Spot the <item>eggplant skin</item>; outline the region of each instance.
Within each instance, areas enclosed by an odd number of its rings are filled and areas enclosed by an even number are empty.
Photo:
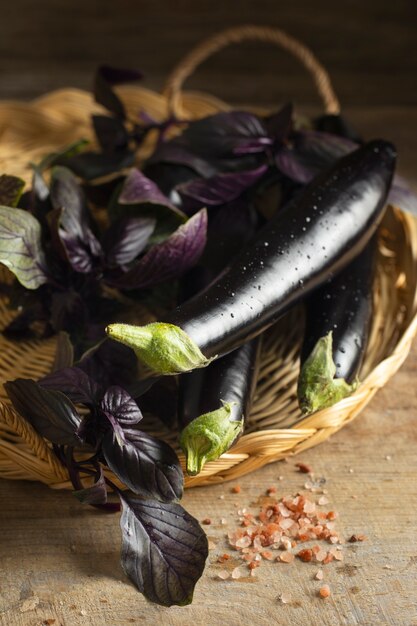
[[[372,314],[372,289],[374,274],[376,246],[376,234],[367,245],[361,254],[343,270],[330,281],[326,283],[309,297],[306,303],[306,317],[305,334],[301,352],[301,368],[319,340],[332,332],[333,336],[333,346],[332,353],[336,371],[335,378],[344,378],[349,384],[355,381],[362,363],[368,340]]]
[[[331,169],[317,177],[291,204],[281,211],[261,229],[254,239],[205,291],[175,309],[165,321],[181,327],[207,357],[218,357],[230,352],[266,329],[293,306],[347,265],[362,251],[376,230],[382,218],[396,163],[396,151],[391,143],[376,139],[339,160]]]
[[[179,388],[178,417],[180,430],[182,430],[197,417],[219,409],[222,401],[233,404],[229,421],[238,421],[245,420],[249,414],[257,376],[260,346],[260,337],[256,338],[232,352],[210,364],[207,368],[199,369],[182,375]]]

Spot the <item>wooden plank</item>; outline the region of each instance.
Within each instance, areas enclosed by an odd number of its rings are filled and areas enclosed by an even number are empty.
[[[28,97],[68,85],[90,88],[95,67],[101,62],[143,68],[148,87],[159,89],[175,63],[202,39],[223,28],[242,23],[264,24],[281,27],[310,46],[335,78],[335,88],[344,104],[415,104],[417,96],[417,40],[415,31],[417,4],[408,0],[369,2],[346,0],[336,3],[330,0],[283,2],[268,0],[230,2],[153,0],[106,2],[98,0],[75,0],[57,3],[52,0],[16,0],[7,4],[0,22],[0,97]],[[266,45],[248,43],[222,52],[204,65],[189,83],[192,88],[208,89],[227,100],[278,103],[291,98],[301,102],[317,102],[312,84],[306,78],[306,74],[290,56]]]

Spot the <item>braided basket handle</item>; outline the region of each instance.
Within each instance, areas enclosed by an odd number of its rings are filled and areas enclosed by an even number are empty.
[[[181,117],[181,92],[184,82],[196,69],[202,63],[215,53],[232,44],[250,40],[267,42],[282,48],[295,56],[309,72],[313,79],[324,106],[325,113],[337,115],[340,111],[340,105],[330,80],[328,73],[310,49],[298,40],[280,29],[266,26],[243,25],[224,30],[204,40],[187,54],[173,70],[167,80],[164,93],[168,100],[170,112],[178,117]]]

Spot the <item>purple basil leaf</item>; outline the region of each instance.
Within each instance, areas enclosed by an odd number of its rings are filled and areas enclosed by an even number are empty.
[[[74,348],[69,335],[67,332],[62,331],[58,333],[56,344],[56,349],[54,361],[52,368],[52,371],[55,372],[64,368],[72,366],[74,359]]]
[[[14,407],[22,417],[28,421],[41,436],[58,445],[68,445],[75,446],[80,444],[80,439],[76,433],[81,422],[81,418],[72,402],[62,392],[44,389],[41,385],[30,379],[17,379],[3,384]]]
[[[165,504],[160,502],[129,497],[123,493],[121,497],[122,507],[121,525],[122,533],[122,543],[121,564],[126,573],[148,600],[164,606],[178,605],[183,606],[191,603],[195,586],[202,574],[208,554],[208,540],[203,530],[195,519],[178,504]]]
[[[81,297],[79,293],[72,289],[64,291],[57,291],[52,294],[50,312],[50,321],[55,331],[67,331],[73,334],[77,333],[82,334],[86,325],[88,317],[88,312],[85,300]]]
[[[28,289],[36,289],[48,281],[47,268],[41,241],[41,227],[39,222],[35,217],[25,210],[0,206],[0,263],[5,265],[15,276],[20,283]]]
[[[117,116],[125,119],[125,109],[120,99],[113,90],[112,86],[125,83],[133,82],[141,79],[143,75],[141,72],[134,70],[117,68],[104,65],[99,67],[96,73],[94,87],[94,92],[95,100]]]
[[[106,265],[110,267],[115,267],[127,265],[137,257],[145,248],[155,228],[156,220],[150,217],[132,217],[130,218],[123,218],[113,223],[106,233],[103,244],[106,256]]]
[[[396,174],[394,177],[392,186],[388,196],[387,203],[395,206],[416,216],[417,216],[417,194],[411,188],[406,180],[402,177]]]
[[[104,152],[112,152],[126,149],[129,141],[129,136],[124,124],[120,119],[109,116],[99,115],[93,115],[92,120],[95,134],[98,142],[101,148]]]
[[[181,213],[160,190],[154,182],[148,178],[138,169],[132,169],[125,181],[118,199],[119,204],[125,205],[142,204],[149,204],[161,206],[168,208],[176,213]]]
[[[282,141],[287,138],[292,128],[293,116],[293,107],[292,103],[288,103],[276,113],[270,115],[263,120],[269,136],[276,141]]]
[[[45,389],[59,391],[65,394],[72,402],[93,405],[98,401],[102,394],[100,386],[83,371],[75,366],[73,367],[67,367],[49,374],[38,382]]]
[[[132,426],[139,423],[143,416],[137,404],[127,391],[118,386],[113,386],[108,388],[101,402],[101,408],[106,415],[111,414],[122,426]]]
[[[87,351],[77,363],[76,366],[81,369],[91,378],[98,383],[104,388],[114,385],[118,385],[126,389],[137,381],[137,359],[133,351],[128,347],[110,340],[106,339],[98,345]]]
[[[154,166],[161,163],[180,165],[189,168],[200,175],[206,178],[210,177],[216,174],[218,170],[216,166],[212,164],[203,157],[192,153],[185,147],[178,144],[175,138],[168,142],[161,143],[155,150],[147,162],[147,166]]]
[[[15,207],[17,206],[25,184],[24,180],[15,176],[14,176],[4,174],[0,176],[0,206]]]
[[[351,125],[341,114],[324,114],[314,120],[314,125],[316,130],[347,138],[357,143],[362,143],[362,139],[355,129]]]
[[[72,172],[67,168],[59,166],[54,168],[51,180],[50,193],[52,205],[56,212],[60,211],[53,223],[57,229],[58,236],[65,250],[66,255],[73,269],[81,273],[88,273],[92,270],[95,260],[101,256],[101,247],[89,225],[89,217],[84,195]]]
[[[120,171],[132,166],[135,160],[135,156],[134,152],[126,149],[110,153],[102,153],[90,151],[79,154],[66,160],[62,164],[66,166],[78,176],[84,180],[89,181],[109,175],[115,175]]]
[[[93,485],[79,490],[73,491],[73,495],[83,504],[96,505],[105,504],[107,501],[107,489],[105,480],[101,467],[95,478]]]
[[[297,182],[305,184],[311,181],[317,174],[331,166],[336,160],[349,153],[357,148],[357,144],[351,140],[326,133],[314,131],[298,131],[293,134],[291,146],[284,146],[276,152],[275,158],[277,167],[284,175]]]
[[[207,179],[200,178],[180,186],[176,189],[185,199],[188,208],[195,208],[204,205],[210,206],[224,204],[232,201],[239,197],[242,193],[252,186],[266,173],[268,166],[263,165],[254,170],[244,171],[230,173],[218,174],[211,178]]]
[[[207,211],[203,208],[164,241],[151,247],[148,251],[128,272],[113,279],[114,285],[122,289],[129,290],[151,286],[178,277],[197,262],[203,252],[206,241],[207,221]]]
[[[166,502],[180,499],[183,492],[183,473],[176,454],[168,444],[141,431],[124,429],[123,434],[123,441],[114,430],[108,430],[104,436],[102,443],[102,451],[107,464],[114,474],[133,492],[144,497],[151,497]]]
[[[228,112],[222,112],[191,122],[181,135],[175,138],[176,145],[186,147],[190,152],[208,159],[231,156],[238,151],[245,154],[245,147],[248,146],[248,152],[253,152],[257,146],[256,151],[262,152],[271,142],[264,124],[261,119],[250,113],[243,111],[232,111]]]

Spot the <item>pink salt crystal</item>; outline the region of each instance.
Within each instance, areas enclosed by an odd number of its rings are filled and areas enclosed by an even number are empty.
[[[333,545],[334,544],[338,543],[339,540],[337,536],[332,536],[330,537],[330,541]]]
[[[254,558],[255,559],[253,560],[258,562],[262,560],[262,556],[259,554],[255,554]]]
[[[314,485],[312,481],[311,480],[307,480],[304,485],[304,488],[308,490],[310,490],[312,489]]]
[[[222,526],[223,525],[227,525],[227,520],[225,518],[221,518],[220,522]]]
[[[285,593],[285,592],[280,594],[279,599],[280,600],[282,604],[288,604],[290,601],[291,603],[291,597],[289,593]]]
[[[279,556],[279,560],[286,563],[290,563],[294,561],[294,557],[295,558],[293,553],[287,551],[283,551]]]
[[[278,480],[281,481],[284,479],[284,476],[280,475],[279,477],[278,475]]]
[[[315,557],[318,562],[320,562],[324,561],[327,555],[327,551],[321,549],[316,553]]]
[[[249,536],[243,536],[236,541],[235,546],[238,548],[246,548],[250,546],[251,544],[251,540]]]
[[[239,579],[242,575],[242,573],[239,567],[237,567],[232,571],[231,575],[232,579]]]
[[[290,539],[286,537],[282,537],[281,540],[282,546],[287,550],[289,550],[291,547],[291,543]]]
[[[333,556],[335,559],[340,561],[343,560],[343,554],[341,550],[336,547],[332,547],[329,551]]]
[[[279,503],[278,504],[278,508],[281,515],[286,518],[291,516],[291,511],[281,502]]]
[[[229,578],[230,576],[229,572],[225,570],[221,570],[217,575],[220,579],[225,580]]]
[[[315,512],[316,508],[315,503],[309,500],[307,500],[304,505],[303,509],[305,513],[310,514]]]
[[[327,497],[323,496],[321,496],[318,501],[318,503],[320,506],[325,505],[329,503],[329,499]]]
[[[285,518],[279,522],[279,525],[282,529],[287,530],[294,524],[293,520],[288,518]]]
[[[255,550],[259,550],[262,549],[262,544],[261,540],[259,536],[256,536],[253,541],[253,546]]]
[[[323,580],[324,574],[323,575],[323,570],[319,569],[316,574],[315,577],[315,579],[319,580]]]

